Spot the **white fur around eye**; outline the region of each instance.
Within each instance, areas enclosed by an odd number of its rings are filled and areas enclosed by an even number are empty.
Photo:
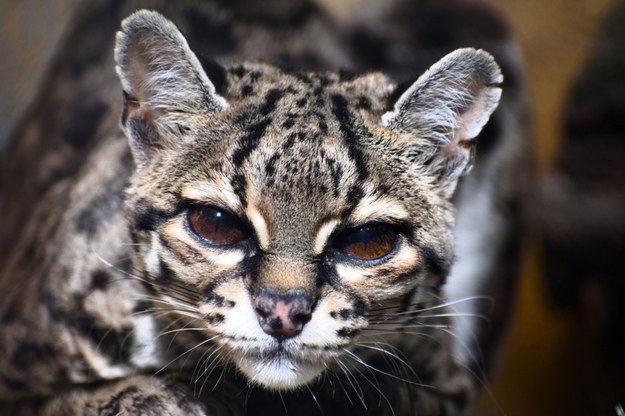
[[[210,182],[194,183],[184,187],[181,193],[182,197],[187,200],[197,201],[198,203],[211,204],[218,206],[224,206],[232,212],[238,212],[242,210],[241,202],[232,188],[231,184],[225,178],[217,178]]]
[[[400,202],[391,198],[373,194],[368,194],[363,197],[354,210],[350,217],[350,221],[354,223],[359,224],[370,222],[400,221],[405,220],[411,216],[409,214]]]
[[[245,253],[241,250],[230,250],[217,254],[212,257],[215,264],[225,269],[230,269],[236,267],[245,257]]]
[[[265,250],[269,249],[270,238],[269,229],[267,223],[265,219],[259,211],[254,205],[250,204],[246,210],[246,214],[249,220],[254,228],[261,249]]]
[[[313,251],[315,255],[319,255],[323,252],[330,237],[333,232],[339,223],[338,219],[331,219],[320,226],[314,241]]]
[[[151,274],[157,275],[160,271],[160,262],[158,254],[161,249],[159,240],[157,232],[151,232],[151,242],[150,247],[146,255],[144,255],[144,259],[146,270]]]
[[[356,283],[371,277],[375,274],[373,270],[368,270],[365,268],[360,267],[356,267],[351,265],[341,263],[336,265],[336,270],[340,278],[345,281],[352,283]]]

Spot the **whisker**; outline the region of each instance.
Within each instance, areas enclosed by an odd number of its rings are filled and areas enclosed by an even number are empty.
[[[306,386],[311,396],[322,415],[325,415],[325,413],[322,408],[316,396],[308,384]]]
[[[158,375],[166,369],[172,364],[176,361],[184,356],[189,354],[198,348],[199,348],[211,342],[220,336],[216,335],[205,340],[196,345],[182,353],[170,361],[164,366],[156,372],[155,371],[154,375]]]
[[[400,357],[396,354],[392,352],[380,347],[380,343],[371,341],[372,342],[364,342],[360,341],[357,346],[368,349],[374,350],[382,353],[393,358],[398,361],[402,364],[408,369],[416,376],[413,367],[408,363],[406,359]],[[386,345],[395,349],[397,348],[391,346],[390,344],[386,344]],[[373,344],[376,346],[367,345],[369,344]]]
[[[347,349],[342,349],[346,354],[356,360],[362,365],[374,371],[400,381],[420,387],[429,388],[433,388],[433,386],[415,382],[410,380],[402,379],[395,375],[379,369],[365,362],[356,355]]]
[[[347,368],[343,362],[337,358],[334,359],[342,370],[355,393],[359,399],[363,407],[366,409],[368,409],[364,400],[364,394],[360,386],[349,368]],[[356,382],[356,385],[353,383]],[[355,386],[358,385],[358,388]]]
[[[418,303],[407,305],[416,307],[416,309],[410,311],[400,312],[396,312],[399,314],[412,314],[435,310],[468,302],[475,301],[488,301],[493,302],[492,297],[479,295],[476,295],[452,301],[449,301],[434,305],[433,306],[423,307]],[[392,305],[376,308],[371,308],[370,312],[377,312],[386,310],[391,309],[395,309],[405,307],[407,306],[402,304],[398,304],[396,305]]]

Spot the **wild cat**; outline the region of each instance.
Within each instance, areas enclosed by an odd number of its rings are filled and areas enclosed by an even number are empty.
[[[270,5],[205,3],[155,4],[128,16],[115,37],[113,65],[91,48],[86,67],[79,59],[63,62],[70,88],[54,85],[18,136],[3,192],[4,230],[14,240],[2,261],[2,311],[0,395],[10,411],[39,414],[376,414],[467,414],[476,381],[472,371],[481,365],[476,350],[487,354],[498,331],[497,320],[486,330],[470,317],[484,314],[482,301],[509,280],[497,269],[515,266],[497,262],[515,228],[507,216],[509,159],[518,164],[524,154],[521,104],[510,98],[491,135],[487,158],[457,189],[459,180],[471,170],[477,138],[501,99],[503,74],[490,53],[469,47],[452,51],[411,81],[374,71],[341,45],[373,45],[367,17],[335,30],[310,2]],[[63,172],[50,179],[35,175],[33,190],[45,182],[47,188],[28,203],[13,203],[21,178],[16,176],[22,148],[41,156],[41,172]],[[75,32],[89,33],[89,23],[125,15],[136,6],[103,4]],[[61,104],[64,130],[41,129],[53,103]],[[37,153],[38,140],[46,137],[59,147]],[[509,291],[503,289],[492,302],[503,310]],[[395,4],[404,13],[423,7]]]

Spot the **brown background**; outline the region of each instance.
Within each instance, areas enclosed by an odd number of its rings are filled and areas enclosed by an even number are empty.
[[[592,354],[579,339],[576,319],[552,308],[547,298],[539,265],[541,253],[538,242],[528,250],[514,323],[509,334],[507,345],[489,389],[490,393],[484,395],[478,414],[497,415],[598,415],[595,394],[597,381],[594,377]],[[539,173],[546,172],[562,140],[562,110],[571,84],[584,62],[602,19],[614,1],[605,0],[491,0],[492,4],[506,16],[516,33],[525,59],[534,112],[536,151]],[[40,80],[41,75],[58,42],[78,0],[20,1],[0,0],[0,147],[4,143],[16,119],[27,105]],[[335,1],[320,0],[337,13],[348,13],[351,6],[360,0]]]

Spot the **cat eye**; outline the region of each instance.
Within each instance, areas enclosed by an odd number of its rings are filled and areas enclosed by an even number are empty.
[[[391,253],[395,247],[399,238],[399,233],[391,227],[384,225],[370,225],[351,230],[342,235],[335,246],[339,251],[353,258],[360,260],[375,260],[383,257]]]
[[[214,245],[230,245],[238,243],[249,238],[249,233],[247,227],[237,218],[231,214],[219,209],[208,207],[195,207],[188,210],[188,223],[193,232],[203,239]]]

